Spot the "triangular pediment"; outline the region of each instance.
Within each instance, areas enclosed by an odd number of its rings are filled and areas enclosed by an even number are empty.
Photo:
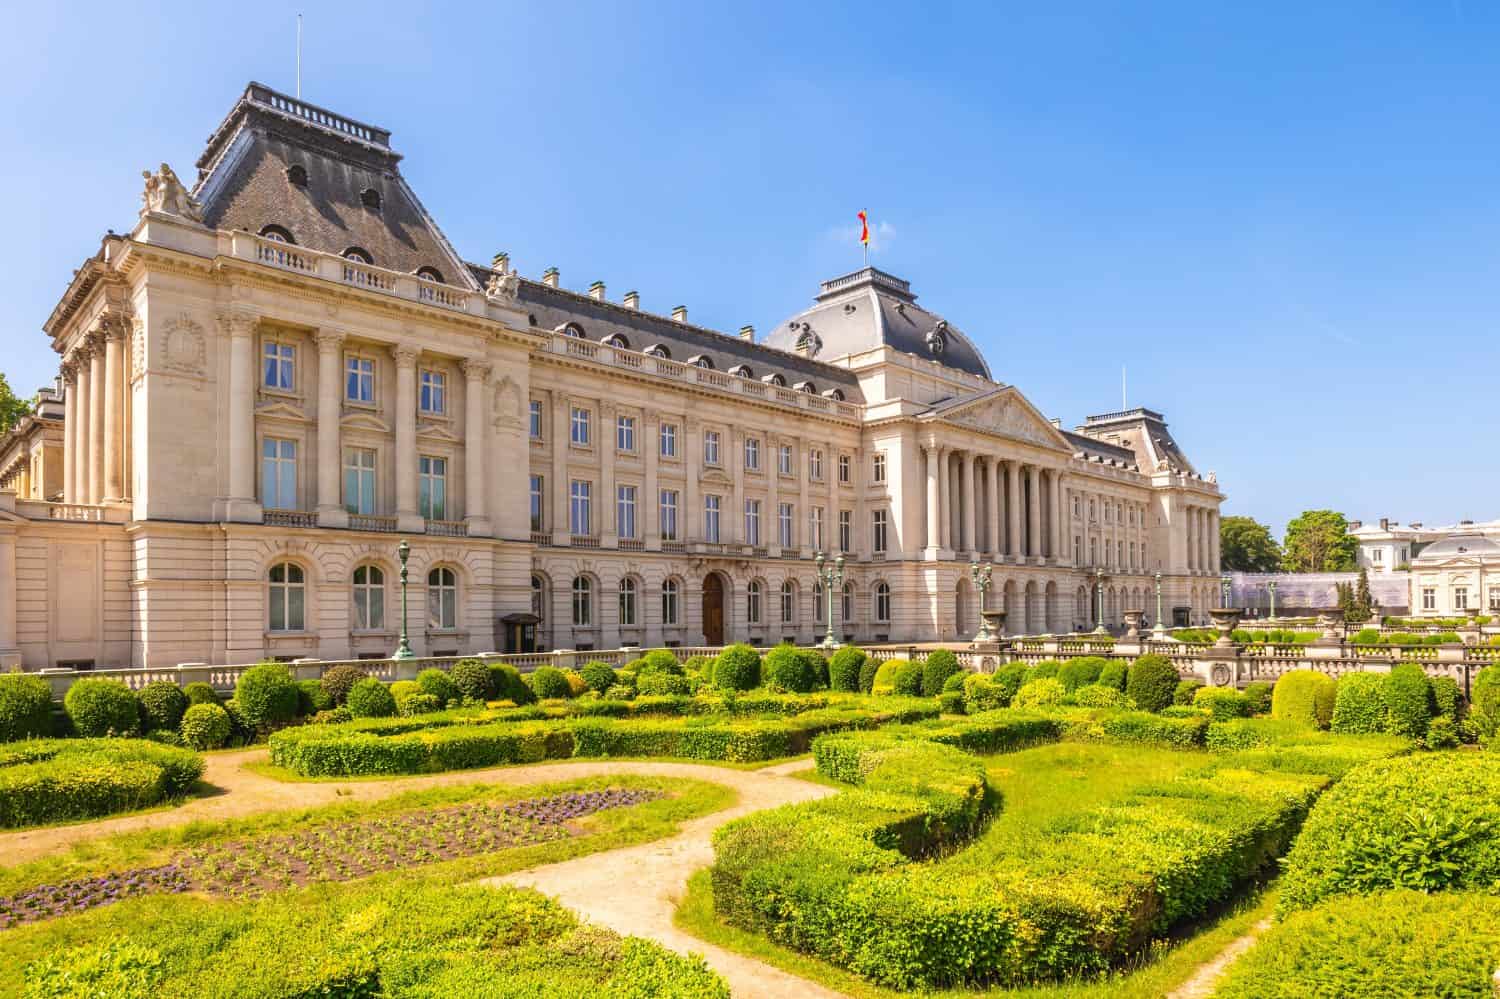
[[[389,433],[391,429],[390,425],[372,412],[358,412],[345,413],[339,422],[342,428],[354,430],[364,430],[382,433]]]
[[[1003,386],[963,400],[955,400],[934,408],[929,418],[1044,447],[1072,452],[1073,448],[1058,428],[1054,426],[1013,386]]]
[[[310,421],[302,407],[283,400],[272,400],[260,403],[255,410],[256,416],[263,419],[278,419],[303,423]]]
[[[437,440],[452,443],[458,443],[461,439],[446,425],[434,423],[428,423],[417,426],[417,437],[429,440]]]

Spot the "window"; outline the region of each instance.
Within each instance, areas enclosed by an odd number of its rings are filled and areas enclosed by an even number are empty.
[[[633,485],[619,485],[617,489],[617,516],[616,520],[618,537],[632,539],[636,537],[636,521],[637,487]]]
[[[1092,521],[1096,519],[1096,501],[1090,498],[1088,507],[1089,511],[1089,520]]]
[[[721,497],[717,495],[707,495],[705,499],[704,540],[715,543],[720,541],[720,523]]]
[[[531,575],[531,605],[532,613],[537,617],[539,626],[545,619],[546,587],[542,577],[535,575]]]
[[[384,579],[382,570],[376,566],[363,565],[355,568],[353,575],[354,628],[360,630],[377,630],[384,628]]]
[[[1378,564],[1383,562],[1384,549],[1380,548],[1374,548],[1371,553],[1373,562]]]
[[[811,511],[810,529],[812,547],[816,550],[823,550],[824,542],[823,526],[824,522],[824,511],[822,507],[813,507]]]
[[[274,242],[290,244],[295,244],[295,240],[287,229],[277,225],[265,225],[259,233],[261,237]]]
[[[659,503],[660,533],[663,540],[674,541],[678,539],[678,491],[669,489],[660,490]]]
[[[590,442],[590,410],[574,406],[571,410],[571,424],[570,439],[572,444],[580,446],[587,446]]]
[[[373,405],[374,379],[374,360],[367,358],[348,356],[346,360],[346,401]]]
[[[1081,499],[1074,495],[1072,502],[1073,517],[1077,518],[1081,516]]]
[[[1081,536],[1075,535],[1073,539],[1073,558],[1074,564],[1081,564],[1082,556],[1082,541]]]
[[[269,630],[273,632],[302,632],[305,628],[305,582],[303,569],[294,563],[283,562],[272,566],[269,572]]]
[[[877,583],[874,589],[874,615],[876,622],[887,623],[891,620],[891,593],[889,585],[883,581]]]
[[[760,581],[751,581],[747,587],[747,623],[757,625],[761,623],[762,611],[762,587]]]
[[[792,623],[795,618],[795,585],[791,580],[787,580],[782,583],[780,591],[780,615],[782,623]]]
[[[373,259],[367,251],[359,247],[351,247],[346,248],[342,255],[345,259],[350,260],[368,265],[373,265]]]
[[[666,579],[662,585],[661,596],[662,624],[668,626],[674,626],[678,624],[679,585],[675,579]]]
[[[636,450],[636,418],[632,416],[618,416],[617,421],[617,434],[616,447],[618,451],[632,453]]]
[[[293,510],[297,508],[296,467],[296,454],[297,446],[295,441],[266,437],[262,442],[262,456],[261,502],[264,508]]]
[[[794,456],[793,449],[791,445],[784,444],[779,447],[778,468],[779,474],[789,476],[794,475]]]
[[[373,515],[376,510],[376,493],[375,476],[376,454],[374,449],[349,447],[344,449],[344,505],[349,513],[359,515]]]
[[[851,481],[851,460],[849,456],[845,455],[838,455],[838,479],[841,484],[849,484]]]
[[[293,391],[295,387],[295,346],[274,341],[265,341],[263,354],[264,362],[263,384],[265,388],[281,391]]]
[[[888,513],[884,510],[875,510],[873,514],[873,550],[878,553],[885,553],[888,549]]]
[[[635,578],[627,576],[621,579],[619,585],[619,625],[626,627],[631,627],[637,625],[637,584]]]
[[[361,202],[363,206],[379,211],[381,205],[381,197],[379,192],[373,188],[366,188],[361,193]]]
[[[745,543],[757,547],[760,543],[760,523],[761,501],[757,499],[746,499],[744,506],[744,517]]]
[[[778,507],[778,544],[783,548],[790,548],[794,546],[793,533],[793,506],[789,503],[780,503]]]
[[[677,443],[678,429],[676,424],[664,423],[660,427],[660,453],[661,457],[675,458],[677,454]]]
[[[529,437],[533,440],[541,440],[543,436],[543,406],[541,400],[529,400]]]
[[[886,456],[882,453],[874,454],[872,469],[872,480],[877,483],[882,483],[886,482]]]
[[[823,476],[823,452],[820,450],[811,450],[809,453],[809,477],[815,481],[820,481]]]
[[[424,369],[420,373],[419,407],[422,412],[437,415],[447,414],[446,389],[446,373]]]
[[[1468,589],[1464,586],[1457,586],[1453,588],[1453,599],[1452,606],[1454,610],[1467,610],[1468,606]]]
[[[851,622],[854,618],[853,608],[854,590],[852,583],[845,583],[842,588],[840,606],[840,619],[845,622]]]
[[[419,511],[425,520],[446,520],[448,511],[446,505],[446,459],[422,454],[419,458]]]
[[[1125,568],[1124,555],[1124,541],[1116,541],[1116,558],[1115,565],[1121,568]]]
[[[671,355],[670,350],[666,347],[660,344],[652,344],[642,353],[655,357],[670,359]]]
[[[1405,547],[1399,548],[1399,563],[1405,563],[1409,561],[1409,548]]]
[[[852,551],[852,512],[847,510],[841,510],[838,515],[839,521],[838,525],[839,551],[846,553]]]
[[[813,602],[814,610],[814,622],[820,624],[824,622],[825,607],[824,594],[823,588],[821,582],[814,584]]]
[[[720,459],[720,434],[716,431],[705,431],[703,446],[703,459],[705,465],[718,466]]]
[[[570,533],[577,536],[588,536],[591,532],[591,481],[573,480],[570,484]]]
[[[1089,538],[1089,545],[1088,564],[1091,568],[1097,564],[1097,538]]]
[[[428,575],[428,608],[429,628],[435,630],[453,630],[457,628],[457,579],[455,571],[450,568],[440,567],[431,570]]]
[[[744,442],[744,466],[747,471],[760,471],[760,441],[755,438],[746,438]]]
[[[1488,606],[1489,611],[1500,611],[1500,586],[1493,586],[1489,587]]]
[[[572,622],[575,627],[590,627],[592,623],[592,589],[591,580],[584,576],[577,576],[572,582]]]
[[[544,477],[540,475],[531,475],[529,479],[529,499],[530,531],[543,531],[544,487]]]
[[[1421,593],[1421,597],[1422,601],[1421,605],[1423,610],[1436,610],[1436,591],[1435,587],[1423,587]]]

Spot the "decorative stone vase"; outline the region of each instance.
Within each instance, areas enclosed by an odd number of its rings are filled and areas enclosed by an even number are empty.
[[[1242,615],[1242,610],[1237,608],[1215,608],[1208,611],[1219,634],[1215,644],[1216,648],[1231,648],[1234,644],[1231,634],[1240,622]]]
[[[1128,610],[1123,613],[1123,617],[1126,628],[1125,639],[1135,639],[1140,637],[1141,624],[1144,618],[1145,610]]]
[[[1005,610],[987,610],[979,612],[983,622],[980,635],[975,641],[998,641],[1004,634],[1004,627],[1007,614]]]
[[[1340,630],[1344,617],[1343,611],[1338,608],[1325,608],[1319,610],[1317,617],[1317,626],[1322,631],[1322,635],[1316,642],[1322,645],[1341,644],[1342,640]]]

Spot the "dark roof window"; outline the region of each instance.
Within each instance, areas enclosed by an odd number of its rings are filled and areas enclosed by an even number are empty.
[[[817,390],[815,384],[810,381],[803,381],[797,383],[794,387],[796,391],[812,394],[816,394]]]
[[[270,224],[263,227],[258,235],[269,240],[291,244],[295,244],[296,241],[288,230],[281,226],[273,224]]]
[[[845,394],[841,389],[835,388],[822,393],[824,396],[834,401],[843,402],[846,398]]]
[[[605,345],[616,348],[626,349],[630,349],[630,345],[628,339],[624,336],[618,333],[612,333],[603,338],[601,342]]]
[[[753,371],[748,365],[740,364],[729,369],[728,374],[743,378],[753,378]]]
[[[366,188],[361,193],[361,203],[366,207],[378,211],[381,207],[381,197],[380,192],[373,188]]]
[[[292,185],[305,188],[308,184],[308,174],[306,168],[300,164],[293,164],[287,168],[286,173],[287,179]]]
[[[554,329],[554,332],[560,333],[566,336],[576,338],[585,338],[584,329],[579,325],[575,323],[565,323]]]
[[[359,247],[350,246],[343,251],[342,256],[346,259],[357,261],[369,265],[373,265],[373,258],[367,251]]]
[[[661,344],[652,344],[645,349],[645,354],[655,357],[667,359],[671,359],[671,352],[667,347]]]
[[[785,387],[786,383],[785,377],[779,373],[772,373],[763,377],[763,381],[767,384],[777,387]]]
[[[706,355],[699,354],[688,359],[688,364],[702,368],[710,369],[714,369],[714,364],[711,358]]]
[[[441,272],[434,268],[429,266],[425,266],[417,270],[416,275],[419,279],[431,281],[438,283],[445,283]]]

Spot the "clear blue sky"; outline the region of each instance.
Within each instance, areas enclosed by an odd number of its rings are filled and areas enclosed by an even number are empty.
[[[1232,513],[1253,514],[1276,529],[1304,507],[1336,507],[1353,517],[1440,520],[1499,516],[1496,317],[1500,310],[1500,12],[1468,0],[1421,3],[1161,3],[989,5],[673,4],[306,4],[304,97],[393,130],[407,176],[463,255],[481,261],[504,248],[530,277],[556,265],[572,289],[605,279],[613,298],[634,287],[654,311],[686,303],[694,320],[730,331],[749,321],[763,331],[807,303],[821,280],[858,265],[854,213],[865,207],[878,227],[874,263],[910,280],[921,299],[978,340],[996,374],[1067,425],[1120,405],[1121,364],[1129,365],[1129,402],[1161,409],[1201,470],[1217,470]],[[10,197],[8,236],[0,246],[0,368],[28,395],[57,365],[39,325],[106,228],[132,227],[144,169],[166,159],[187,179],[204,140],[250,78],[292,89],[296,4],[19,6],[10,10],[0,48],[0,177]]]

